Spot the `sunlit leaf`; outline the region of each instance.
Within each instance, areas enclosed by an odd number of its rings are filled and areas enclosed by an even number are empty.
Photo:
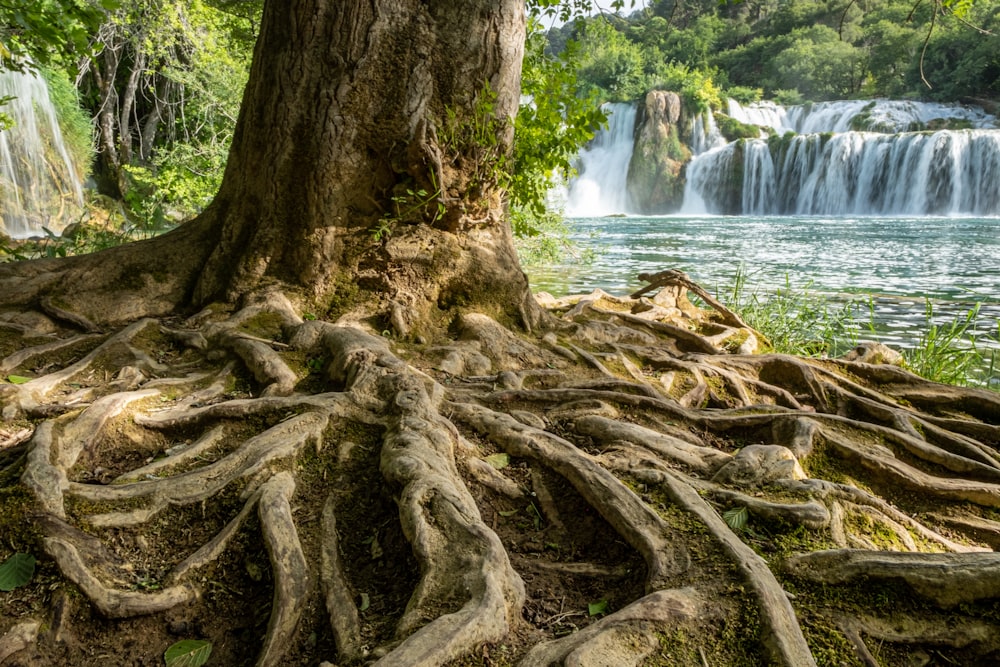
[[[485,461],[498,470],[507,467],[510,463],[510,456],[505,453],[498,453],[485,457]]]
[[[588,604],[588,614],[591,616],[595,616],[607,613],[608,603],[607,599]]]
[[[23,384],[29,382],[32,378],[16,375],[8,375],[6,379],[9,382],[13,384]]]

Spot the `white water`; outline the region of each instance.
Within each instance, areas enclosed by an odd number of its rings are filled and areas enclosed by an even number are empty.
[[[742,143],[742,164],[736,164],[739,154],[737,143],[696,156],[688,166],[683,212],[692,214],[713,213],[765,215],[1000,215],[1000,135],[995,118],[979,110],[938,104],[880,101],[845,101],[782,109],[771,102],[743,107],[731,101],[730,112],[735,119],[780,131],[800,132],[790,140],[787,151],[775,161],[764,138]],[[957,119],[977,129],[929,132],[888,132],[941,119]],[[880,128],[881,132],[850,132],[852,120],[860,113],[868,126]]]
[[[692,154],[696,156],[706,152],[712,149],[722,147],[727,143],[717,126],[714,116],[710,108],[706,113],[695,118],[692,124],[692,130],[690,144]]]
[[[20,238],[44,233],[43,226],[54,232],[61,231],[83,204],[81,181],[67,151],[45,81],[34,74],[0,71],[0,98],[10,97],[14,98],[0,109],[13,118],[13,127],[0,133],[0,230],[12,237]]]
[[[578,160],[578,174],[570,183],[566,204],[566,214],[572,217],[587,216],[602,216],[628,212],[629,205],[626,183],[629,164],[632,156],[636,109],[633,105],[617,103],[605,105],[604,109],[609,117],[609,128],[599,132],[585,150],[580,153]]]
[[[743,123],[758,126],[764,128],[770,128],[780,133],[794,129],[788,121],[787,112],[783,107],[772,102],[761,102],[745,106],[741,105],[733,99],[729,99],[727,111],[730,117]]]
[[[920,129],[941,120],[964,121],[972,129],[997,129],[997,119],[979,109],[957,105],[896,100],[855,100],[824,102],[785,108],[772,102],[760,102],[743,106],[730,98],[727,111],[729,116],[744,123],[772,129],[780,134],[790,131],[802,134],[830,132],[839,133],[853,130],[852,123],[856,117],[862,116],[865,130],[890,134]]]

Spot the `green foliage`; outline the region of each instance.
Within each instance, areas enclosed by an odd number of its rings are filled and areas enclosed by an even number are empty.
[[[764,335],[770,343],[772,351],[805,356],[839,356],[856,345],[861,329],[858,322],[864,320],[864,313],[868,312],[869,330],[871,319],[871,304],[860,300],[850,300],[846,302],[833,302],[828,297],[809,291],[810,284],[802,289],[793,288],[787,278],[785,288],[772,292],[762,292],[756,287],[750,287],[745,269],[742,265],[738,269],[733,283],[721,299],[749,325]]]
[[[556,263],[570,256],[577,264],[588,264],[594,261],[595,250],[580,250],[570,237],[571,229],[568,223],[561,213],[548,211],[541,215],[533,214],[526,214],[523,208],[511,208],[510,215],[513,227],[523,231],[515,237],[515,246],[522,264],[528,266],[540,266]]]
[[[760,3],[695,1],[687,3],[655,2],[648,11],[635,13],[627,19],[608,17],[581,19],[550,32],[550,45],[557,52],[569,38],[580,38],[591,58],[583,72],[586,83],[599,89],[606,100],[626,100],[636,96],[636,89],[655,86],[667,68],[679,65],[710,76],[714,83],[730,90],[741,103],[760,98],[751,91],[760,90],[765,97],[786,102],[865,96],[927,96],[951,102],[964,96],[996,98],[1000,91],[1000,18],[995,1],[954,0],[940,3],[911,2],[892,0],[876,3],[831,3],[820,0],[792,0]]]
[[[508,467],[510,463],[510,456],[505,453],[498,453],[485,457],[485,461],[494,468],[499,470]]]
[[[722,299],[752,327],[768,338],[773,351],[806,356],[840,356],[856,345],[862,332],[877,340],[878,333],[874,320],[874,303],[861,297],[836,302],[807,289],[794,289],[786,282],[785,288],[772,293],[764,293],[748,286],[746,272],[740,267],[732,285]],[[935,315],[931,302],[927,300],[925,308],[925,327],[914,347],[901,350],[907,368],[918,375],[937,382],[966,386],[977,386],[1000,390],[1000,321],[995,332],[989,333],[977,329],[979,305],[973,307],[962,316],[942,321]]]
[[[793,30],[790,34],[791,44],[780,52],[770,64],[770,75],[764,84],[771,89],[795,88],[807,97],[814,100],[848,98],[859,93],[864,76],[863,52],[847,42],[841,40],[835,30],[823,25],[817,25],[809,28]]]
[[[722,90],[716,84],[713,78],[714,72],[692,69],[684,65],[671,63],[658,69],[653,87],[658,89],[671,90],[679,93],[688,107],[696,113],[703,113],[711,109],[720,109],[723,105]]]
[[[167,667],[200,667],[208,661],[213,647],[210,642],[202,640],[182,640],[170,646],[163,655]]]
[[[93,47],[92,36],[108,12],[118,7],[118,0],[102,0],[95,2],[84,0],[33,0],[29,2],[0,2],[0,68],[9,69],[49,65],[75,69],[76,59],[90,53]]]
[[[715,120],[719,130],[726,139],[733,141],[739,139],[752,139],[760,137],[761,133],[760,127],[743,123],[725,114],[719,113],[715,115]]]
[[[522,70],[522,93],[527,101],[522,104],[515,122],[514,167],[509,190],[512,226],[517,237],[532,237],[552,228],[554,220],[548,219],[547,195],[554,182],[568,179],[573,172],[572,160],[606,120],[594,94],[581,94],[578,88],[577,75],[580,52],[576,42],[570,42],[558,57],[549,56],[544,52],[545,41],[537,23],[531,21]]]
[[[742,105],[752,104],[760,101],[763,97],[763,89],[759,87],[755,88],[751,88],[746,86],[729,86],[725,92],[726,96],[733,99]]]
[[[593,0],[528,0],[526,4],[529,14],[534,17],[557,18],[561,21],[565,22],[585,16],[591,13],[594,8]],[[636,0],[611,0],[601,5],[617,12],[636,5]]]
[[[406,188],[403,194],[391,196],[393,210],[384,214],[376,224],[368,231],[374,241],[379,242],[391,236],[395,224],[403,222],[409,223],[424,222],[432,225],[445,215],[446,211],[445,205],[441,198],[441,192],[439,188],[430,193],[423,189]]]
[[[749,517],[749,510],[744,506],[731,508],[723,513],[722,517],[731,530],[738,533],[743,531],[747,528]]]
[[[90,117],[82,108],[78,92],[72,82],[64,71],[51,68],[41,68],[41,74],[47,84],[50,100],[55,108],[63,139],[75,164],[82,174],[88,171],[94,154],[93,138]]]
[[[188,2],[187,11],[174,10],[167,15],[167,19],[180,40],[189,45],[190,57],[166,61],[161,73],[165,80],[184,92],[184,117],[175,117],[173,125],[165,128],[167,141],[158,149],[152,161],[149,185],[153,188],[154,205],[146,204],[145,210],[172,212],[171,218],[185,218],[199,213],[212,200],[220,185],[249,70],[251,44],[243,40],[238,21],[207,4],[196,1]]]
[[[617,30],[607,21],[600,19],[585,21],[580,39],[579,72],[581,79],[589,84],[591,90],[607,101],[632,101],[643,95],[649,87],[646,72],[647,57],[644,49]]]
[[[789,106],[799,105],[805,103],[806,99],[797,89],[777,89],[772,91],[772,99],[780,105]]]
[[[606,614],[608,610],[608,600],[602,598],[602,600],[588,604],[588,615],[592,617]]]
[[[22,586],[26,585],[31,579],[34,573],[36,560],[33,555],[22,553],[16,553],[0,565],[0,591],[8,592]]]

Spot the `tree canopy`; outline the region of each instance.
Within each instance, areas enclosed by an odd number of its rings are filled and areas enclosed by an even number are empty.
[[[817,101],[858,97],[918,97],[949,101],[972,98],[995,99],[1000,91],[997,6],[992,0],[977,3],[899,2],[858,3],[852,0],[831,3],[806,0],[784,2],[694,3],[658,0],[647,10],[636,12],[626,19],[605,16],[571,22],[550,31],[550,46],[557,52],[568,37],[580,38],[585,53],[603,53],[601,66],[583,70],[584,79],[601,89],[606,99],[633,99],[636,91],[664,87],[669,67],[684,66],[712,77],[721,89],[760,90],[760,95]]]

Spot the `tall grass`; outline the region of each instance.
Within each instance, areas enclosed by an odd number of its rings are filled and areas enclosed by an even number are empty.
[[[857,345],[860,340],[880,340],[873,297],[861,295],[841,300],[811,291],[811,282],[803,288],[793,288],[787,276],[783,288],[763,292],[759,286],[750,286],[746,271],[740,266],[731,286],[721,291],[720,298],[748,324],[770,339],[773,351],[804,356],[840,356]],[[944,321],[935,315],[932,301],[925,300],[924,326],[912,346],[901,348],[905,366],[914,373],[931,380],[955,385],[984,387],[1000,391],[1000,321],[993,332],[982,331],[980,321],[980,304],[976,304],[963,315]]]
[[[988,387],[1000,390],[1000,349],[996,349],[1000,341],[1000,321],[997,326],[997,333],[989,334],[978,329],[978,318],[981,304],[976,304],[964,315],[938,324],[935,320],[933,305],[928,299],[925,303],[925,325],[915,347],[904,351],[904,357],[910,370],[926,378],[951,384]]]
[[[863,333],[872,326],[872,301],[853,300],[834,302],[827,296],[811,291],[811,282],[803,288],[793,288],[787,275],[783,287],[773,291],[763,291],[756,285],[751,287],[745,269],[741,266],[737,271],[732,286],[724,290],[718,297],[730,308],[739,314],[746,323],[767,337],[774,352],[806,356],[839,356],[857,345]],[[866,312],[868,325],[863,324]]]

